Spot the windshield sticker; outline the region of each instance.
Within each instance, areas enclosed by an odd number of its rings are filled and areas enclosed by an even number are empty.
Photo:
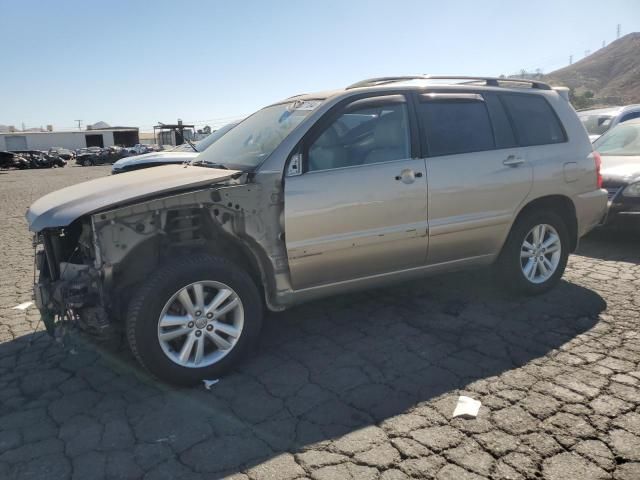
[[[308,100],[306,101],[298,100],[289,105],[288,110],[291,111],[295,110],[300,111],[307,111],[314,110],[323,101],[319,100]]]

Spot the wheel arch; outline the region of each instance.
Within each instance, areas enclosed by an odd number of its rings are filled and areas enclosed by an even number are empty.
[[[561,216],[565,222],[569,234],[570,246],[570,252],[574,252],[578,244],[578,228],[576,210],[574,203],[568,196],[558,194],[556,195],[548,195],[534,199],[523,205],[515,217],[510,229],[512,230],[514,225],[525,215],[533,211],[540,210],[549,210]]]

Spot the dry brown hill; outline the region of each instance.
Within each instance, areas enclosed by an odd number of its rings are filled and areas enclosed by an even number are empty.
[[[573,89],[575,94],[583,95],[587,92],[593,92],[594,96],[592,103],[596,105],[640,103],[640,31],[626,35],[587,57],[569,66],[550,73],[543,78],[553,85],[563,85]]]

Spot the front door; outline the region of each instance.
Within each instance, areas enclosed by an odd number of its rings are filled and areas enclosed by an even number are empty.
[[[423,265],[426,260],[427,246],[427,191],[425,161],[417,157],[417,146],[412,144],[410,107],[404,95],[389,95],[358,100],[340,109],[321,121],[325,127],[312,132],[302,148],[303,174],[285,178],[285,234],[292,283],[295,289],[299,289],[390,272]]]

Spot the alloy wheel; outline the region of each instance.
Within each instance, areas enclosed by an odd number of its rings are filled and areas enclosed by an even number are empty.
[[[560,236],[553,226],[546,224],[540,224],[533,227],[525,237],[521,247],[520,258],[522,272],[527,280],[535,284],[543,283],[552,277],[556,271],[560,262],[562,246]]]
[[[232,350],[240,338],[244,324],[244,311],[241,299],[230,286],[215,281],[199,281],[186,286],[175,293],[164,306],[158,321],[158,340],[164,353],[171,361],[183,367],[194,368],[206,367],[216,363]]]

